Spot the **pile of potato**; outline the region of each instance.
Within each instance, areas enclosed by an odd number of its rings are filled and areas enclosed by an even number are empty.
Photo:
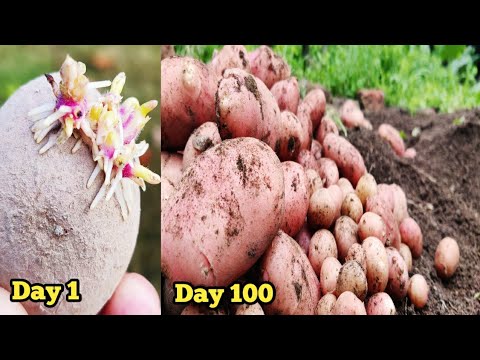
[[[226,286],[248,274],[255,273],[257,283],[269,280],[276,288],[276,299],[270,304],[239,309],[236,313],[277,314],[396,314],[394,302],[407,296],[418,309],[427,303],[429,288],[422,275],[409,276],[413,258],[421,257],[423,246],[421,227],[408,215],[406,194],[398,184],[378,184],[373,176],[367,172],[362,155],[348,140],[340,135],[336,123],[325,114],[326,99],[322,89],[313,89],[301,100],[297,78],[291,77],[289,66],[268,47],[262,46],[249,54],[243,46],[224,46],[207,65],[187,57],[167,57],[161,63],[162,168],[161,261],[163,274],[169,282],[186,281],[197,286]],[[340,111],[342,120],[348,127],[361,126],[371,130],[372,126],[355,104],[347,102]],[[458,264],[459,256],[446,256],[440,248],[438,272],[451,277]],[[212,313],[190,304],[183,313]],[[448,241],[443,247],[448,250],[453,245]]]

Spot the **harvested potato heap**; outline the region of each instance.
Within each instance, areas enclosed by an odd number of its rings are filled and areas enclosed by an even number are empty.
[[[421,256],[423,245],[422,230],[408,214],[406,195],[397,184],[378,184],[373,176],[367,172],[362,155],[348,140],[340,135],[336,124],[326,112],[325,94],[319,89],[313,89],[301,100],[297,79],[291,76],[289,66],[269,48],[262,46],[247,56],[242,46],[225,46],[208,65],[183,57],[171,57],[162,61],[162,174],[162,198],[161,261],[167,289],[176,281],[186,281],[196,286],[227,286],[239,279],[274,283],[277,298],[271,303],[251,309],[248,313],[265,314],[396,314],[394,300],[400,300],[408,295],[415,306],[422,309],[428,298],[428,286],[421,274],[409,278],[413,258]],[[341,119],[349,127],[373,128],[355,102],[348,101],[341,110]],[[438,255],[439,274],[450,275],[456,267],[447,263],[459,258]],[[212,311],[197,305],[189,305],[182,313],[208,314]],[[247,313],[227,306],[214,313]],[[167,301],[171,312],[180,313],[182,308]],[[389,138],[393,133],[390,128],[383,136]],[[398,146],[398,137],[390,143]],[[454,246],[448,243],[443,248]]]

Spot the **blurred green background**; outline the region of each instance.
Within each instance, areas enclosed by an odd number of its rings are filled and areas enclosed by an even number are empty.
[[[66,54],[70,54],[75,60],[84,62],[87,67],[87,76],[91,81],[102,80],[112,80],[118,72],[124,71],[128,77],[122,95],[126,98],[132,96],[137,97],[141,103],[153,99],[160,101],[160,46],[116,46],[111,45],[103,46],[0,46],[0,107],[16,89],[30,80],[48,72],[58,71],[65,58]],[[142,274],[153,283],[156,288],[160,290],[160,185],[147,185],[147,191],[142,193],[141,205],[142,209],[140,231],[137,244],[129,270]],[[159,143],[154,141],[154,130],[160,125],[160,105],[150,115],[152,119],[146,126],[139,138],[150,143],[151,155],[149,168],[160,174],[160,150]]]

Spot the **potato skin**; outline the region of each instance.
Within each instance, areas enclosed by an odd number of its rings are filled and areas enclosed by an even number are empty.
[[[362,268],[366,275],[366,272],[367,268],[366,267],[366,255],[365,251],[361,245],[357,243],[354,243],[350,248],[345,259],[346,262],[354,260],[358,262]]]
[[[292,237],[296,235],[304,223],[306,218],[309,204],[308,189],[307,179],[303,167],[297,163],[292,161],[288,161],[281,164],[284,176],[285,192],[285,213],[281,228],[285,233]]]
[[[277,154],[281,161],[295,160],[299,155],[302,136],[302,126],[296,115],[288,111],[283,111],[280,115],[279,134],[275,146]]]
[[[334,234],[337,245],[338,251],[338,258],[343,262],[348,253],[348,251],[352,245],[358,242],[357,233],[358,227],[354,220],[347,216],[342,216],[336,220],[334,230]]]
[[[329,187],[337,183],[339,179],[339,172],[337,167],[334,161],[328,158],[322,158],[318,161],[319,165],[319,174],[322,179],[324,182],[325,187]]]
[[[175,150],[183,150],[190,135],[195,128],[208,121],[215,122],[215,97],[216,85],[215,78],[206,65],[192,58],[172,56],[161,61],[161,143],[162,149]]]
[[[443,279],[447,279],[453,276],[459,264],[460,258],[460,252],[458,244],[452,237],[446,237],[441,240],[437,247],[435,254],[435,266],[438,276]]]
[[[363,113],[356,102],[352,100],[345,101],[340,110],[340,117],[344,125],[348,128],[353,128],[362,126],[365,120]]]
[[[315,311],[315,315],[332,315],[332,311],[337,299],[335,295],[328,293],[321,298],[318,303]]]
[[[308,224],[304,224],[296,236],[295,239],[302,249],[308,257],[308,253],[312,234],[307,225]]]
[[[306,256],[298,244],[290,237],[280,230],[279,232],[264,255],[260,264],[262,281],[269,281],[275,286],[276,294],[275,299],[272,303],[264,305],[264,310],[266,314],[271,315],[276,314],[289,315],[313,315],[319,300],[319,282],[315,273]]]
[[[321,88],[315,88],[308,92],[302,102],[302,106],[306,109],[310,117],[312,124],[312,131],[315,132],[319,125],[324,115],[326,106],[326,99],[325,94]]]
[[[237,309],[235,313],[235,315],[265,315],[263,310],[260,304],[259,303],[255,303],[253,304],[241,304]]]
[[[385,238],[385,246],[392,246],[399,249],[401,238],[398,224],[396,222],[393,210],[393,195],[391,190],[379,191],[383,188],[380,185],[378,187],[378,191],[376,195],[371,196],[367,199],[366,208],[366,212],[372,212],[380,216],[385,224],[386,233]]]
[[[217,78],[221,77],[226,69],[234,68],[238,68],[250,73],[250,66],[248,58],[248,53],[243,45],[225,45],[219,52],[214,55],[211,61],[208,65],[212,72]]]
[[[396,222],[399,224],[406,218],[409,216],[408,213],[407,201],[405,193],[402,188],[398,185],[394,183],[395,184],[390,184],[393,193],[394,203],[394,214]]]
[[[320,165],[311,151],[303,149],[299,153],[297,157],[297,162],[303,166],[305,170],[310,169],[312,169],[316,171],[319,175],[320,177]]]
[[[309,195],[308,197],[310,198],[316,190],[323,188],[323,182],[318,173],[313,169],[306,169],[305,172],[307,178],[308,184]]]
[[[288,78],[291,74],[290,67],[279,55],[275,54],[270,47],[263,45],[248,54],[251,69],[251,73],[261,80],[270,89],[277,82]]]
[[[342,177],[338,180],[337,185],[341,188],[343,196],[343,197],[342,201],[348,193],[352,192],[356,192],[348,179]]]
[[[350,181],[353,186],[356,186],[359,180],[366,172],[364,161],[362,156],[356,148],[346,139],[332,133],[328,133],[325,137],[323,143],[325,156],[335,161],[342,176],[346,177]]]
[[[316,140],[312,140],[312,143],[310,151],[314,156],[316,160],[320,160],[322,157],[322,145]]]
[[[202,153],[184,174],[175,194],[169,199],[161,217],[161,253],[162,271],[166,277],[172,281],[187,281],[194,285],[217,286],[226,286],[243,274],[252,266],[269,246],[279,229],[284,216],[284,185],[283,170],[277,156],[264,142],[251,138],[240,138],[224,141]]]
[[[428,301],[429,287],[425,279],[422,275],[416,274],[411,277],[409,283],[408,292],[408,296],[410,300],[418,310],[424,307]]]
[[[313,229],[325,228],[329,228],[334,221],[337,212],[336,205],[336,201],[331,191],[325,188],[320,188],[314,192],[310,198],[309,202],[309,206],[307,216],[309,226]]]
[[[403,156],[405,152],[405,146],[404,142],[399,133],[398,130],[389,124],[381,124],[378,130],[378,134],[384,139],[388,142],[394,151],[398,156]]]
[[[363,214],[363,208],[362,204],[360,200],[356,194],[350,191],[343,200],[341,208],[341,215],[347,216],[353,219],[357,223],[359,222]]]
[[[384,245],[378,238],[373,237],[369,237],[363,241],[362,247],[365,249],[367,269],[367,278],[369,293],[372,294],[379,292],[383,292],[386,288],[388,281],[389,274],[388,261],[388,257]]]
[[[183,158],[181,154],[173,153],[169,153],[165,151],[161,151],[161,176],[170,182],[172,186],[176,186],[180,182],[183,172],[182,168],[183,164]]]
[[[410,249],[406,244],[402,243],[401,245],[400,243],[400,248],[399,252],[400,254],[403,258],[407,266],[408,271],[411,272],[413,263],[412,260],[412,255]]]
[[[338,297],[343,293],[347,291],[351,292],[362,301],[364,300],[367,294],[368,286],[366,277],[364,272],[360,264],[356,260],[351,260],[346,262],[341,268],[338,277],[335,292],[334,294]]]
[[[324,261],[320,273],[320,283],[321,293],[324,295],[328,293],[332,293],[335,291],[338,277],[342,265],[340,263],[336,258],[332,257],[327,257]]]
[[[184,149],[183,156],[182,171],[186,169],[195,159],[197,157],[203,152],[214,145],[218,144],[222,141],[216,123],[210,122],[206,122],[196,129],[194,131],[190,136]]]
[[[421,230],[419,226],[415,220],[411,218],[405,218],[400,224],[399,228],[402,240],[402,243],[406,244],[410,249],[413,257],[417,258],[421,256],[423,249],[423,236]]]
[[[302,101],[298,107],[297,113],[297,117],[301,123],[302,129],[302,135],[300,147],[301,150],[310,150],[313,138],[313,127],[312,122],[310,116],[310,109],[308,105],[304,105]]]
[[[323,146],[323,142],[325,137],[328,133],[334,133],[335,135],[339,135],[338,127],[336,125],[334,121],[327,117],[323,117],[319,125],[315,134],[315,139],[321,143]]]
[[[389,278],[387,286],[386,291],[389,294],[394,298],[399,300],[404,298],[407,294],[409,278],[408,273],[408,268],[406,262],[398,251],[398,250],[392,247],[388,247],[386,250],[388,259],[389,267]]]
[[[415,158],[417,153],[415,149],[413,148],[407,148],[404,153],[403,156],[404,158],[408,158],[412,159]]]
[[[356,193],[360,200],[364,208],[366,207],[366,202],[369,197],[375,195],[377,192],[377,184],[375,178],[370,174],[366,172],[359,180],[356,187]]]
[[[332,310],[333,315],[367,315],[364,303],[350,291],[343,292],[338,298]]]
[[[379,292],[371,296],[368,301],[366,309],[368,315],[396,315],[396,309],[392,299],[387,293],[383,292]]]
[[[298,82],[296,77],[291,77],[277,82],[272,86],[271,91],[276,100],[281,111],[289,111],[296,115],[300,99],[300,92]]]
[[[319,276],[324,260],[328,257],[332,257],[337,258],[338,253],[335,239],[332,233],[325,229],[321,229],[315,233],[312,237],[310,241],[308,254],[308,258],[317,276]]]
[[[378,238],[384,245],[386,240],[386,226],[382,218],[378,215],[372,212],[365,212],[360,219],[358,226],[358,235],[360,242],[371,236]]]

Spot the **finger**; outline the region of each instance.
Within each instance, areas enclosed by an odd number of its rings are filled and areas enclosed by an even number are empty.
[[[113,295],[102,310],[100,314],[107,315],[160,315],[160,301],[158,293],[151,283],[144,276],[134,273],[125,274]]]
[[[18,302],[11,302],[10,299],[10,293],[6,290],[2,288],[0,288],[0,315],[27,315],[27,313],[24,307]]]

